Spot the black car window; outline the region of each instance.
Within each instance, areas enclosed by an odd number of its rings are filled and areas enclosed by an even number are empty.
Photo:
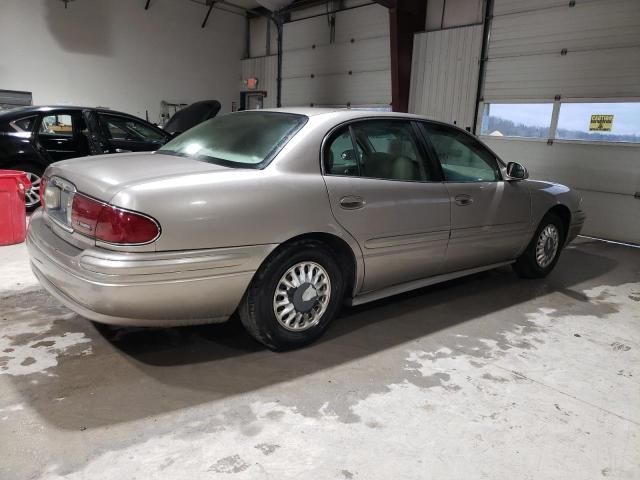
[[[362,177],[392,180],[413,181],[431,181],[434,177],[427,168],[427,164],[422,153],[410,122],[391,119],[381,119],[379,120],[368,120],[352,123],[351,129],[357,143],[362,146],[362,152],[357,155],[359,161],[360,173]]]
[[[17,132],[22,133],[26,132],[31,133],[33,130],[35,122],[37,116],[31,116],[23,118],[14,120],[9,123],[13,130]]]
[[[141,121],[138,121],[131,118],[122,116],[105,114],[100,113],[99,116],[104,129],[111,140],[117,140],[144,141],[153,142],[164,141],[168,139],[168,135],[155,129]]]
[[[73,120],[71,114],[44,114],[42,119],[38,133],[42,135],[53,135],[63,137],[73,137]]]
[[[469,134],[443,125],[429,124],[423,124],[428,139],[435,151],[442,167],[445,180],[449,182],[489,182],[498,181],[502,179],[498,163],[494,156]]]

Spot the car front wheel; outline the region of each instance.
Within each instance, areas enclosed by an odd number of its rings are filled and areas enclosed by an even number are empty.
[[[241,321],[249,333],[257,340],[273,350],[288,350],[303,346],[317,339],[324,331],[339,311],[343,300],[344,288],[343,276],[340,268],[334,257],[324,244],[313,240],[303,240],[283,247],[270,256],[257,272],[242,301],[239,310]]]

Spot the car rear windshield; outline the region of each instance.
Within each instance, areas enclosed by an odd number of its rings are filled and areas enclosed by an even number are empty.
[[[211,163],[243,168],[260,168],[268,163],[278,152],[300,129],[307,122],[307,117],[301,115],[273,112],[252,111],[230,114],[216,117],[194,127],[167,143],[158,153],[173,154]]]

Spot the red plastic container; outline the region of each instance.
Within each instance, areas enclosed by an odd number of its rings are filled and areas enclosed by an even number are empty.
[[[31,188],[31,183],[24,172],[9,170],[0,170],[0,246],[9,245],[23,242],[26,237],[26,218],[25,195],[26,190]]]

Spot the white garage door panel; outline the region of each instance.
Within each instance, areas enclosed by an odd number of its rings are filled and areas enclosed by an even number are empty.
[[[634,198],[634,193],[640,189],[640,173],[638,173],[638,158],[640,158],[640,147],[621,145],[611,145],[557,142],[550,146],[543,142],[511,139],[507,140],[487,137],[482,139],[505,161],[516,161],[526,166],[532,178],[559,182],[579,190],[584,199],[583,208],[589,217],[583,233],[590,235],[636,243],[640,243],[640,200]]]
[[[291,50],[305,49],[310,48],[314,45],[325,45],[330,43],[330,29],[326,17],[322,16],[284,24],[283,32],[283,51],[287,52]]]
[[[335,36],[334,42],[330,43],[330,31],[326,16],[292,22],[284,25],[283,39],[282,92],[284,105],[343,105],[349,103],[354,106],[361,105],[389,105],[391,98],[389,28],[388,9],[376,4],[351,9],[336,13]]]
[[[356,40],[377,37],[389,37],[390,24],[389,19],[388,9],[378,4],[339,12],[336,16],[336,29],[335,39],[336,43],[349,42],[352,38]],[[389,51],[388,44],[384,50]]]
[[[409,104],[409,111],[427,116],[431,118],[455,124],[463,128],[471,127],[473,124],[482,40],[482,26],[472,26],[425,33],[414,36],[414,43],[411,86]]]
[[[350,70],[354,73],[359,72],[385,70],[389,69],[390,62],[389,41],[388,36],[349,43],[328,45],[309,50],[299,50],[287,52],[283,58],[283,64],[284,78],[289,78],[301,76],[336,74],[340,73],[347,74]]]
[[[349,103],[353,105],[387,105],[391,102],[390,87],[390,70],[373,72],[350,75],[335,75],[313,78],[303,77],[283,79],[282,86],[284,106],[310,105],[312,102],[315,106],[330,105],[345,105]]]
[[[497,101],[511,99],[552,99],[557,95],[567,98],[609,98],[640,97],[640,48],[627,48],[575,53],[567,55],[553,54],[492,59],[487,62],[484,97],[485,101]]]
[[[564,7],[552,10],[541,10],[512,15],[497,16],[493,19],[491,29],[491,38],[489,56],[493,58],[505,56],[523,55],[541,53],[560,53],[564,47],[570,52],[589,49],[619,48],[625,46],[640,45],[640,0],[611,0],[604,2],[578,3],[572,8],[566,3]]]
[[[508,14],[516,12],[530,11],[549,8],[564,6],[568,4],[570,0],[495,0],[493,10],[494,15],[499,15]],[[589,2],[594,0],[585,0]]]

